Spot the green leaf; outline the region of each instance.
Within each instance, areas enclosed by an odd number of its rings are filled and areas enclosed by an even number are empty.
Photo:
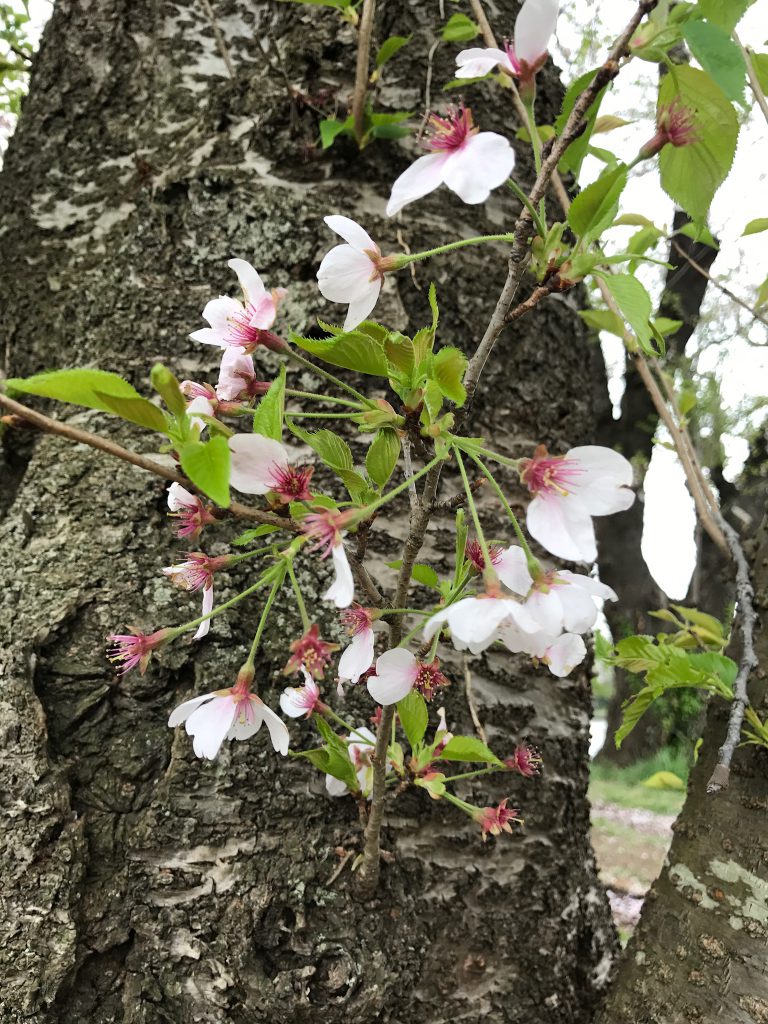
[[[759,53],[751,52],[750,55],[751,62],[759,84],[764,94],[768,92],[768,53]]]
[[[615,735],[616,749],[620,748],[623,741],[634,728],[639,720],[657,698],[657,694],[655,690],[649,687],[644,687],[623,709],[622,723]]]
[[[430,588],[440,592],[440,584],[438,574],[431,566],[421,563],[415,563],[412,569],[411,574],[412,578],[417,582]]]
[[[166,433],[168,428],[168,422],[163,411],[148,400],[142,397],[130,398],[115,396],[95,391],[94,393],[103,403],[107,410],[127,421],[160,433]]]
[[[197,441],[181,446],[178,451],[181,467],[186,476],[218,505],[224,508],[230,505],[229,484],[230,462],[230,453],[227,440],[218,434],[207,442]]]
[[[627,167],[622,164],[614,168],[606,171],[594,182],[588,186],[575,197],[568,213],[568,222],[574,232],[587,245],[601,234],[613,221],[618,211],[620,196],[627,183]]]
[[[36,395],[107,412],[115,412],[107,403],[107,399],[142,399],[140,395],[131,384],[116,374],[96,369],[70,369],[46,372],[26,378],[11,378],[6,383],[6,389]]]
[[[442,31],[442,37],[445,41],[454,42],[466,42],[474,39],[479,35],[480,31],[479,26],[466,15],[461,13],[455,13],[449,19]]]
[[[695,241],[700,242],[718,251],[719,247],[718,242],[704,223],[697,223],[691,222],[684,225],[675,232],[675,234],[681,234]]]
[[[683,65],[672,65],[660,84],[658,103],[660,110],[676,103],[692,111],[696,140],[687,146],[666,145],[659,154],[659,168],[662,187],[673,200],[684,208],[695,221],[703,221],[717,190],[727,176],[732,164],[738,138],[739,126],[735,111],[719,87],[705,72]]]
[[[768,230],[768,218],[764,217],[754,219],[747,223],[742,233],[742,237],[762,232]]]
[[[731,690],[738,674],[738,664],[727,656],[711,651],[698,653],[688,653],[687,657],[694,666],[701,671],[716,676]]]
[[[453,402],[458,406],[462,406],[466,398],[466,392],[462,382],[468,363],[467,357],[458,349],[452,346],[447,346],[440,349],[434,357],[432,368],[432,376],[439,386],[444,396]]]
[[[648,788],[674,790],[685,790],[685,784],[681,778],[673,772],[669,771],[658,771],[653,774],[642,782],[641,785]]]
[[[390,332],[384,342],[384,348],[387,358],[395,369],[407,375],[411,373],[415,364],[415,355],[414,342],[408,337],[397,332]]]
[[[305,430],[291,422],[291,431],[312,448],[326,465],[335,470],[353,468],[354,462],[351,450],[347,442],[333,432],[327,429],[323,429],[313,433]]]
[[[650,323],[652,304],[650,296],[645,288],[637,278],[627,274],[604,274],[603,280],[625,319],[636,336],[640,347],[649,355],[659,354],[651,342],[653,335]]]
[[[340,334],[330,338],[319,339],[303,338],[291,332],[291,341],[302,349],[330,364],[363,373],[384,377],[388,377],[388,365],[383,345],[359,330]]]
[[[367,471],[370,477],[379,488],[383,488],[389,480],[397,464],[401,448],[397,433],[391,428],[382,428],[376,434],[368,450],[365,462]]]
[[[647,635],[635,635],[623,639],[618,642],[615,649],[616,653],[614,659],[619,666],[635,673],[642,672],[663,660],[664,656],[654,642],[654,638]]]
[[[582,310],[577,313],[588,326],[600,331],[605,330],[621,338],[624,338],[625,327],[621,317],[609,310]]]
[[[612,227],[623,226],[651,227],[655,226],[650,219],[642,215],[631,213],[626,213],[619,216],[613,223]]]
[[[716,24],[728,33],[732,31],[755,0],[699,0],[698,9],[707,20]]]
[[[683,321],[676,320],[664,317],[656,317],[652,322],[656,329],[665,337],[669,335],[674,334],[683,326]]]
[[[475,737],[469,736],[454,736],[443,750],[440,756],[443,760],[490,763],[497,764],[501,763],[485,743]]]
[[[429,417],[429,422],[435,422],[439,415],[443,401],[443,394],[440,386],[435,380],[427,380],[424,389],[424,402],[426,411]]]
[[[319,126],[322,148],[326,149],[330,148],[337,137],[342,134],[353,134],[354,130],[353,120],[351,116],[344,121],[340,121],[336,119],[327,119],[321,120]]]
[[[726,31],[715,24],[698,20],[692,20],[683,25],[683,35],[693,54],[702,67],[720,87],[727,98],[732,101],[742,102],[746,80],[746,67],[741,50]]]
[[[585,129],[568,147],[559,164],[559,169],[563,172],[570,172],[578,179],[582,163],[586,155],[602,99],[606,90],[607,86],[600,91],[587,112]],[[556,132],[561,135],[576,101],[591,82],[599,69],[595,69],[579,76],[568,88],[564,97],[561,112],[555,122]]]
[[[375,64],[376,68],[380,68],[386,63],[401,49],[410,43],[412,35],[406,36],[393,36],[388,38],[379,49],[375,58]]]
[[[424,699],[420,693],[413,691],[397,703],[397,711],[401,724],[412,749],[422,742],[425,734],[428,721],[428,710]]]
[[[279,374],[273,381],[257,407],[253,415],[253,432],[280,441],[282,437],[282,429],[284,414],[286,376],[285,365],[281,365]]]
[[[239,547],[246,546],[255,540],[272,533],[279,532],[279,527],[263,524],[255,528],[246,530],[233,540],[232,544]]]
[[[162,398],[172,415],[179,418],[185,416],[187,403],[182,393],[177,379],[170,369],[160,363],[156,363],[151,370],[150,378],[152,385]]]
[[[768,276],[758,288],[756,300],[756,308],[760,308],[768,303]]]
[[[596,118],[593,130],[593,134],[598,134],[610,132],[618,128],[630,125],[636,122],[627,120],[615,115],[602,115]]]

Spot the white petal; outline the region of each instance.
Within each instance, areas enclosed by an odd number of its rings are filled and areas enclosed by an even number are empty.
[[[216,388],[217,397],[223,401],[235,401],[246,387],[248,381],[255,377],[254,365],[252,356],[244,353],[235,347],[227,346],[222,355],[219,376]]]
[[[369,257],[348,245],[335,246],[324,258],[317,273],[318,286],[322,295],[330,301],[348,303],[369,293],[372,284],[380,284],[380,278],[374,278],[375,268]]]
[[[597,618],[598,612],[597,604],[588,591],[582,588],[575,583],[569,583],[563,586],[556,586],[555,591],[560,601],[563,611],[563,627],[567,632],[583,633],[590,629],[594,624]]]
[[[201,343],[213,345],[221,348],[228,347],[221,333],[211,328],[203,328],[190,334],[189,337],[193,340]]]
[[[195,708],[203,702],[210,700],[218,695],[215,693],[207,693],[184,702],[176,707],[172,712],[169,718],[168,723],[169,727],[175,727],[183,723]]]
[[[493,71],[497,64],[511,71],[512,67],[505,51],[495,48],[474,47],[461,51],[456,57],[457,71],[456,78],[471,78],[480,77]]]
[[[374,631],[369,628],[356,635],[341,655],[338,666],[338,676],[341,681],[347,680],[353,684],[357,683],[361,675],[371,667],[374,659]]]
[[[203,318],[207,320],[214,332],[223,336],[228,330],[228,321],[230,317],[242,316],[244,311],[243,305],[235,299],[228,296],[220,296],[216,299],[210,300],[206,305],[203,311]]]
[[[250,301],[248,311],[250,315],[249,326],[264,330],[267,330],[272,327],[276,319],[277,307],[273,297],[270,293],[266,293],[253,302]]]
[[[175,482],[170,485],[167,496],[168,506],[171,511],[177,511],[182,508],[190,506],[196,506],[197,503],[195,497],[179,483]]]
[[[254,695],[248,695],[246,706],[242,697],[239,702],[236,715],[226,738],[230,740],[243,741],[250,738],[258,732],[263,724],[262,703],[259,698]]]
[[[281,710],[289,717],[294,718],[299,718],[306,714],[307,708],[304,697],[305,687],[286,687],[280,697],[279,702]]]
[[[629,489],[633,482],[633,470],[630,462],[614,450],[601,446],[580,446],[569,451],[565,459],[577,465],[578,470],[568,488],[577,494],[592,515],[603,515],[625,510],[633,504],[635,494]]]
[[[228,260],[228,266],[235,271],[248,303],[257,306],[266,293],[265,287],[257,271],[247,261],[237,258]]]
[[[549,634],[557,635],[562,631],[564,611],[559,596],[561,587],[545,593],[535,590],[525,602],[525,607],[540,625],[540,629]]]
[[[348,786],[342,781],[330,775],[325,775],[325,781],[326,789],[329,795],[333,797],[338,797],[348,793]]]
[[[515,22],[514,37],[514,49],[516,57],[531,65],[548,52],[549,43],[556,27],[559,4],[558,0],[526,0]]]
[[[350,302],[347,314],[344,323],[344,330],[351,331],[361,323],[366,320],[374,308],[377,302],[381,288],[381,281],[377,280],[370,283],[369,291],[364,295]]]
[[[198,708],[187,718],[185,727],[188,734],[194,738],[193,749],[197,756],[211,760],[215,758],[234,721],[237,708],[237,699],[230,695],[217,698]]]
[[[367,679],[367,686],[370,694],[379,704],[386,705],[395,704],[411,691],[418,672],[418,666],[415,656],[405,648],[394,648],[381,655],[376,662],[376,674]]]
[[[332,548],[332,557],[336,575],[335,581],[323,596],[324,600],[332,601],[337,608],[346,608],[351,604],[354,598],[354,581],[352,573],[343,544],[339,543]]]
[[[358,223],[351,219],[340,215],[331,215],[324,218],[325,224],[351,246],[358,250],[372,249],[378,251],[378,247],[368,234]]]
[[[566,580],[590,594],[603,600],[609,600],[614,601],[618,600],[618,596],[612,588],[598,580],[591,577],[565,570],[557,570],[557,577]]]
[[[570,633],[564,633],[547,648],[546,654],[548,666],[553,675],[560,677],[566,677],[574,667],[581,663],[586,655],[586,647],[581,636]]]
[[[187,406],[186,411],[192,426],[198,428],[201,432],[208,427],[207,423],[200,416],[200,414],[211,417],[214,416],[215,411],[209,399],[202,395],[193,399]]]
[[[444,169],[451,154],[439,152],[435,152],[424,156],[418,159],[398,177],[393,186],[386,210],[387,215],[391,217],[401,210],[405,205],[418,199],[439,187],[444,179]]]
[[[484,202],[492,190],[505,182],[509,177],[514,167],[515,159],[514,151],[506,138],[493,132],[482,132],[466,141],[461,149],[451,155],[445,165],[443,179],[447,187],[456,193],[465,203],[474,204]]]
[[[258,434],[236,434],[228,440],[231,457],[230,484],[242,493],[257,494],[265,494],[274,487],[273,472],[275,466],[285,468],[288,464],[286,452],[282,444],[277,441]]]
[[[207,615],[213,610],[214,598],[213,585],[204,588],[201,615]],[[193,638],[197,640],[207,635],[210,629],[211,619],[205,619],[198,628]]]
[[[598,557],[591,517],[579,499],[574,494],[563,497],[553,494],[535,496],[528,507],[526,520],[529,533],[547,550],[556,556],[567,560],[592,562]]]
[[[506,613],[503,623],[511,622],[524,633],[534,635],[540,633],[541,627],[536,617],[529,612],[525,604],[521,604],[512,600],[508,600],[503,603],[506,605]]]
[[[520,547],[512,546],[503,551],[493,566],[502,583],[511,591],[522,596],[526,596],[533,583],[524,551]]]
[[[458,602],[449,609],[449,624],[452,636],[470,647],[482,644],[490,644],[501,621],[509,615],[508,602],[502,599],[486,598],[470,598]]]
[[[262,709],[263,719],[268,729],[274,750],[284,756],[287,755],[290,739],[290,735],[284,722],[267,706],[263,705]]]
[[[437,631],[447,623],[449,610],[446,608],[437,612],[427,620],[424,626],[423,635],[424,640],[428,641],[432,639]]]

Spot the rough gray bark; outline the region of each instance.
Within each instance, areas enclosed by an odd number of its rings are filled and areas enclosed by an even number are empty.
[[[473,667],[474,698],[492,744],[508,750],[523,734],[542,747],[547,772],[539,782],[467,786],[466,797],[483,802],[509,794],[528,819],[525,836],[486,845],[452,809],[414,793],[389,810],[383,845],[390,853],[376,901],[359,903],[347,868],[334,881],[340,849],[359,849],[357,810],[351,800],[330,801],[305,765],[277,759],[262,740],[227,746],[213,765],[196,761],[187,736],[166,729],[167,712],[182,698],[232,683],[259,606],[241,606],[199,646],[175,645],[152,664],[146,676],[115,677],[104,660],[104,635],[122,626],[183,622],[192,607],[158,573],[185,549],[169,536],[162,485],[137,471],[61,441],[12,433],[6,435],[7,509],[0,531],[5,586],[0,597],[2,762],[0,1016],[43,1024],[187,1022],[413,1021],[586,1022],[608,979],[616,942],[587,837],[586,773],[590,695],[586,672],[562,681],[496,653]],[[343,142],[324,155],[315,146],[318,116],[349,96],[354,35],[329,11],[286,4],[225,0],[213,4],[236,76],[229,77],[202,4],[123,0],[59,0],[46,32],[28,100],[3,170],[0,224],[4,252],[0,294],[10,374],[88,363],[120,371],[144,386],[153,360],[163,358],[181,375],[203,380],[214,372],[216,356],[186,339],[209,296],[234,287],[225,261],[234,254],[253,260],[270,286],[289,286],[282,322],[306,329],[316,315],[339,316],[320,301],[313,275],[331,240],[321,218],[332,211],[355,215],[386,248],[395,248],[398,225],[382,217],[389,186],[414,149],[379,143],[361,154]],[[526,452],[541,440],[557,451],[593,439],[595,422],[585,336],[568,300],[553,299],[533,320],[508,331],[476,403],[473,427],[505,450]],[[393,327],[417,327],[428,321],[425,287],[438,283],[443,341],[473,347],[503,281],[504,266],[486,251],[417,269],[419,292],[406,274],[390,284],[376,313]],[[382,5],[375,34],[416,34],[392,69],[380,101],[389,109],[423,109],[426,54],[438,32],[438,6],[399,1]],[[511,224],[513,208],[503,193],[477,209],[444,192],[418,205],[404,232],[411,246]],[[260,669],[261,691],[275,705],[287,640],[300,632],[296,613],[283,602],[270,629]],[[472,731],[461,665],[452,661],[448,717],[455,730]],[[509,128],[510,111],[482,88],[470,94],[483,125]],[[376,526],[373,548],[396,558],[403,507]],[[153,443],[95,414],[79,412],[71,420],[150,449]],[[542,121],[550,121],[561,92],[552,71],[542,76]],[[437,52],[432,95],[451,74],[452,47]],[[423,557],[437,560],[453,541],[431,529]],[[307,567],[300,578],[311,600],[325,588]],[[370,715],[370,702],[355,694],[345,713]],[[515,4],[500,4],[499,30],[512,23]],[[296,747],[306,745],[310,730],[295,726]]]
[[[733,1024],[759,1024],[768,1019],[768,972],[765,965],[768,946],[768,872],[766,814],[768,807],[768,753],[763,747],[738,747],[731,768],[729,788],[715,795],[707,795],[706,786],[726,731],[729,706],[716,699],[709,706],[700,757],[691,777],[685,806],[675,825],[673,842],[664,869],[647,896],[639,925],[626,950],[617,979],[596,1024],[685,1024],[723,1020]],[[764,627],[768,598],[768,520],[747,543],[752,560],[757,609],[764,623],[755,645],[761,666],[750,681],[749,698],[763,721],[768,714],[768,690],[765,666],[768,661],[768,635]],[[765,508],[765,464],[760,475],[744,480],[744,502]]]

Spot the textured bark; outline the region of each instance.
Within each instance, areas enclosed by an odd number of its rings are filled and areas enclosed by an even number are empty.
[[[243,604],[200,645],[177,644],[154,661],[146,676],[115,677],[103,659],[104,635],[124,625],[156,626],[184,621],[192,607],[159,578],[159,568],[179,558],[167,528],[162,484],[87,450],[14,432],[6,435],[5,516],[0,526],[4,587],[0,596],[2,776],[0,1006],[3,1021],[47,1024],[187,1022],[414,1021],[585,1022],[608,979],[616,942],[587,837],[586,773],[590,695],[586,672],[562,682],[499,654],[473,664],[473,696],[492,743],[504,750],[524,734],[542,747],[547,770],[540,782],[467,785],[464,795],[482,802],[509,794],[528,819],[524,837],[486,844],[451,808],[414,793],[388,809],[381,891],[369,904],[356,900],[349,866],[335,879],[340,849],[359,850],[357,811],[352,800],[331,801],[305,765],[275,756],[262,739],[226,746],[216,763],[198,763],[185,734],[166,728],[167,713],[183,697],[232,684],[258,610]],[[412,144],[378,143],[361,153],[343,141],[325,154],[317,150],[317,105],[329,113],[349,96],[354,59],[353,32],[327,10],[286,4],[223,0],[214,4],[236,77],[230,80],[202,4],[127,0],[59,0],[47,29],[20,127],[7,155],[0,211],[4,255],[0,291],[10,372],[19,376],[48,367],[89,364],[120,371],[144,386],[153,360],[163,358],[182,376],[200,380],[213,375],[217,357],[186,339],[209,296],[234,287],[225,261],[234,254],[253,260],[270,286],[289,286],[282,322],[306,330],[316,315],[339,316],[321,302],[313,277],[331,240],[321,218],[332,211],[355,215],[387,249],[396,247],[398,225],[382,217],[388,187],[415,152]],[[528,451],[541,440],[557,451],[593,440],[595,424],[587,341],[569,300],[555,300],[503,338],[476,405],[473,428],[504,450]],[[393,328],[416,328],[429,320],[425,288],[432,276],[439,287],[442,341],[473,347],[504,278],[504,261],[485,249],[416,270],[420,291],[406,273],[388,284],[377,314]],[[416,33],[388,74],[380,101],[388,110],[423,108],[426,55],[438,32],[438,6],[400,1],[381,5],[375,36]],[[466,207],[446,191],[420,203],[404,232],[411,246],[511,225],[514,206],[502,192],[482,208]],[[287,640],[300,632],[296,611],[283,601],[270,625],[259,675],[265,699],[275,705]],[[374,528],[375,570],[388,582],[384,559],[396,557],[406,518],[402,504]],[[446,710],[454,730],[472,731],[461,665],[454,660]],[[470,94],[483,126],[509,129],[510,110],[483,87]],[[150,450],[153,442],[94,413],[70,412],[73,421]],[[431,528],[423,558],[436,561],[454,546],[446,525]],[[561,92],[552,70],[542,76],[542,121],[550,123]],[[436,51],[433,93],[451,76],[451,46]],[[299,576],[312,603],[327,584],[307,562]],[[371,704],[356,693],[344,713],[368,716]],[[499,29],[512,24],[515,4],[500,4]],[[309,728],[291,726],[297,749],[307,745]]]
[[[597,520],[601,578],[620,594],[619,602],[606,604],[604,611],[615,640],[631,635],[661,631],[663,625],[648,616],[648,612],[668,605],[667,597],[650,574],[641,551],[644,514],[642,480],[650,461],[658,418],[649,394],[630,360],[626,362],[626,383],[619,420],[614,420],[609,406],[599,429],[604,443],[614,446],[633,462],[640,481],[637,500],[631,508],[620,515]],[[657,315],[683,321],[679,330],[667,338],[667,365],[676,366],[684,359],[686,345],[697,325],[708,282],[671,245],[668,256],[669,268]],[[614,691],[608,708],[606,742],[599,756],[600,760],[626,765],[652,755],[668,741],[658,709],[651,708],[617,750],[613,738],[623,719],[622,706],[636,688],[636,679],[629,673],[616,669]],[[706,269],[710,269],[718,251],[681,235],[674,241]],[[690,220],[682,211],[676,210],[672,230],[678,230]],[[708,563],[722,561],[716,553],[710,553]],[[721,616],[725,606],[721,604],[711,612]]]
[[[674,838],[664,869],[648,894],[639,925],[626,949],[617,980],[596,1024],[686,1024],[719,1020],[735,1024],[760,1024],[768,1019],[768,831],[768,751],[754,746],[738,748],[731,766],[730,787],[716,795],[707,795],[706,786],[726,731],[729,707],[718,699],[710,704],[699,760],[691,776],[686,803],[674,827]],[[768,713],[768,687],[765,666],[768,661],[768,634],[764,627],[768,598],[768,522],[764,521],[756,536],[747,541],[752,558],[757,607],[763,623],[756,645],[760,666],[749,683],[749,698],[763,720]],[[743,491],[746,504],[757,497],[764,511],[766,490],[763,465],[762,481],[756,474]]]

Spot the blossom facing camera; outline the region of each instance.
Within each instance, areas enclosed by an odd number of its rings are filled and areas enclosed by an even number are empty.
[[[475,78],[488,74],[497,66],[506,73],[519,79],[523,83],[530,83],[547,59],[550,40],[555,31],[559,8],[559,0],[525,0],[516,20],[513,43],[507,42],[504,49],[475,47],[460,52],[456,57],[457,69],[456,78]]]
[[[368,678],[367,687],[372,697],[381,705],[396,704],[414,689],[429,701],[438,688],[448,685],[449,681],[439,670],[439,662],[435,660],[429,663],[418,660],[409,650],[399,647],[387,651],[377,659],[375,673]]]
[[[511,757],[505,759],[504,763],[510,770],[514,770],[520,773],[524,778],[531,778],[539,775],[541,771],[543,763],[539,751],[535,748],[526,744],[519,744]]]
[[[393,216],[410,203],[428,194],[444,184],[468,204],[478,204],[484,202],[493,190],[509,178],[515,164],[515,154],[508,140],[497,133],[480,131],[474,124],[471,110],[463,105],[451,109],[445,117],[432,115],[429,121],[432,133],[426,145],[430,152],[416,160],[394,183],[386,211],[388,216]]]
[[[320,638],[318,625],[314,624],[298,639],[293,641],[288,649],[292,652],[283,670],[284,675],[289,675],[304,670],[314,678],[323,679],[326,666],[331,659],[333,653],[339,650],[339,645],[325,642]]]
[[[572,561],[594,562],[597,556],[597,551],[592,517],[606,515],[628,509],[636,497],[630,488],[633,481],[633,467],[623,456],[609,448],[588,445],[572,449],[563,456],[551,456],[544,445],[539,445],[531,459],[520,459],[520,477],[534,498],[527,508],[527,524],[529,532],[544,548],[558,557]]]
[[[246,261],[241,259],[230,259],[227,264],[236,273],[242,289],[244,298],[243,303],[225,295],[208,302],[203,311],[203,318],[208,321],[209,327],[190,333],[190,339],[225,349],[231,347],[242,353],[251,353],[260,345],[274,349],[282,349],[286,344],[269,331],[276,319],[278,305],[285,294],[285,289],[275,289],[268,293],[257,271]]]
[[[337,245],[326,254],[321,263],[317,274],[318,286],[321,293],[329,301],[349,305],[343,327],[345,331],[351,331],[367,318],[374,308],[378,299],[385,273],[389,270],[397,269],[399,261],[397,256],[383,257],[379,247],[359,224],[345,216],[334,215],[323,218],[326,225],[344,240],[344,244]]]
[[[169,717],[168,725],[172,728],[184,723],[186,731],[193,739],[194,754],[201,758],[211,760],[215,759],[225,739],[242,741],[254,735],[266,724],[274,750],[285,756],[288,752],[289,734],[284,722],[255,694],[250,692],[250,678],[239,679],[235,686],[216,691],[193,698],[176,707]]]

